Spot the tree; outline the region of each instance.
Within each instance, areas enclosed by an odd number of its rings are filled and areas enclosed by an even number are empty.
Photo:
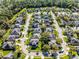
[[[52,44],[52,50],[56,51],[57,50],[59,49],[56,44]]]
[[[47,32],[43,32],[41,35],[40,41],[44,44],[48,44],[49,40],[50,42],[49,35],[51,33]]]
[[[50,49],[49,44],[48,46],[47,44],[42,47],[42,48],[44,52],[50,51],[48,50]]]
[[[7,32],[4,30],[0,30],[0,38],[4,37],[2,36]]]
[[[66,21],[69,21],[71,19],[67,16],[65,16],[62,18]]]
[[[62,43],[62,39],[61,38],[57,38],[56,41],[59,45],[60,44]]]

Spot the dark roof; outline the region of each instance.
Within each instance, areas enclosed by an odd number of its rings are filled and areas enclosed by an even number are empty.
[[[11,34],[12,35],[20,35],[20,29],[19,28],[15,28],[15,30],[14,28]]]
[[[4,42],[2,48],[6,50],[10,50],[14,49],[14,44],[10,42]]]

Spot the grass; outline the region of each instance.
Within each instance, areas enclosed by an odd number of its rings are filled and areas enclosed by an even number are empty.
[[[21,54],[21,57],[18,59],[25,59],[25,54]]]
[[[68,42],[68,40],[67,36],[65,36],[63,37],[65,42]]]
[[[0,39],[0,48],[2,45],[2,39]]]
[[[30,32],[29,35],[25,36],[28,38],[25,42],[26,46],[27,45],[30,43],[30,39],[32,35]]]
[[[44,57],[44,59],[55,59],[52,57]]]
[[[14,53],[14,58],[17,59],[17,51],[18,53],[17,49]]]
[[[34,49],[33,49],[31,45],[28,49],[29,50],[30,50],[34,52],[34,51],[37,52],[41,51],[41,42],[39,42],[38,45],[38,47]]]
[[[58,33],[55,29],[54,32],[55,36],[59,37],[58,36]]]
[[[41,59],[41,57],[39,56],[35,56],[34,59]]]
[[[11,29],[9,29],[8,31],[7,29],[7,33],[3,36],[4,40],[5,38],[6,40],[11,32]]]
[[[69,59],[69,56],[68,55],[64,55],[59,58],[61,59]]]
[[[70,52],[73,54],[71,55],[77,55],[77,52],[75,51]]]
[[[4,56],[10,53],[12,51],[6,51],[0,50],[0,51],[2,54]]]
[[[28,38],[25,42],[26,46],[27,45],[31,42],[30,41]]]
[[[39,42],[38,44],[38,48],[37,46],[36,51],[40,51],[41,49],[41,42]]]

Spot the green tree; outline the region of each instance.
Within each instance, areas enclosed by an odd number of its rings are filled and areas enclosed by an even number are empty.
[[[59,49],[56,44],[52,44],[52,50],[57,51]]]
[[[50,48],[49,45],[46,44],[46,46],[45,44],[42,48],[44,52],[49,51]]]
[[[41,35],[40,41],[44,44],[48,44],[49,40],[50,42],[49,35],[51,33],[47,32],[43,32]]]
[[[57,38],[56,41],[59,45],[60,44],[62,43],[62,39],[61,38]]]

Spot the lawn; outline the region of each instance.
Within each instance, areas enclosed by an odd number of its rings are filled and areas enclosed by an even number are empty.
[[[38,45],[39,46],[33,49],[33,47],[31,46],[28,48],[29,50],[34,51],[36,52],[41,51],[41,42],[39,41]]]
[[[39,56],[35,56],[34,59],[41,59],[41,57]]]
[[[10,53],[12,51],[6,51],[0,50],[0,54],[1,52],[3,56],[4,56]]]
[[[0,48],[2,45],[2,39],[0,39]]]
[[[2,37],[5,39],[7,39],[11,32],[11,29],[7,30],[7,33]]]
[[[21,54],[21,57],[18,59],[25,59],[25,54]]]
[[[55,59],[52,57],[44,57],[44,59]]]
[[[63,37],[65,42],[68,42],[68,40],[67,36],[65,36]]]
[[[40,51],[41,49],[41,42],[39,42],[38,44],[38,48],[37,46],[36,51]]]
[[[65,55],[64,55],[59,58],[61,59],[69,59],[69,56]]]

